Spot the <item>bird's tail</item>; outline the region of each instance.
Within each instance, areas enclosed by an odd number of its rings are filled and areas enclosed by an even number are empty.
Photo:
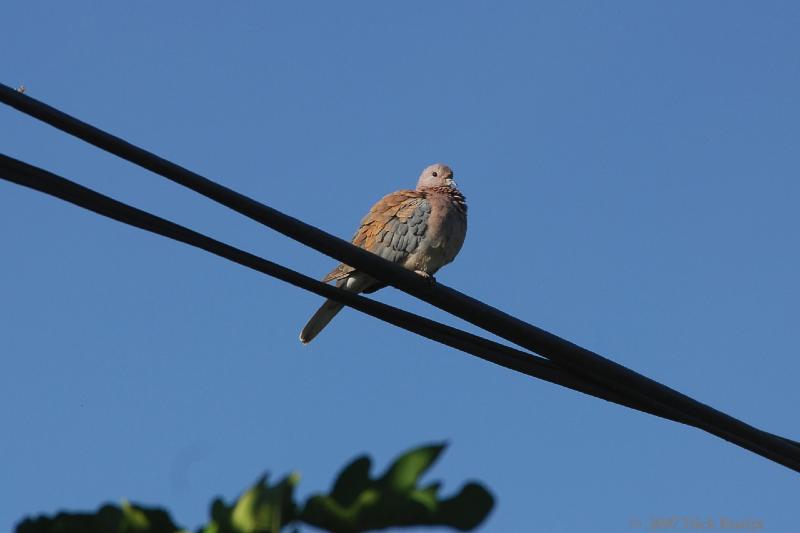
[[[320,332],[336,315],[343,307],[343,304],[332,300],[326,300],[323,304],[310,319],[303,329],[300,334],[300,340],[303,344],[307,344],[317,336]]]
[[[300,333],[300,340],[303,344],[307,344],[317,336],[321,331],[336,315],[341,309],[345,305],[332,300],[326,300],[311,318]],[[370,277],[363,273],[355,272],[345,278],[337,282],[338,287],[351,292],[359,293],[371,287],[377,283],[375,279]]]

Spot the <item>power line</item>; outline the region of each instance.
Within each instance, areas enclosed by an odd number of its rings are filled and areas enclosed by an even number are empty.
[[[369,315],[401,328],[496,364],[576,391],[683,424],[691,425],[690,421],[637,404],[615,393],[567,372],[545,359],[495,342],[467,332],[331,286],[162,218],[118,201],[40,168],[0,154],[0,178],[50,195],[111,219],[187,244],[327,298],[332,298]]]
[[[682,421],[637,405],[580,377],[567,373],[548,360],[446,325],[329,285],[160,217],[123,203],[62,177],[24,162],[0,154],[0,178],[55,197],[111,219],[187,244],[309,291],[326,298],[332,298],[369,315],[404,329],[476,356],[504,367],[628,407],[680,422]]]
[[[671,418],[684,420],[693,425],[795,470],[800,472],[800,448],[790,441],[759,430],[612,361],[441,284],[430,285],[412,273],[371,253],[236,192],[18,92],[4,85],[0,85],[0,101],[100,148],[163,176],[307,245],[484,329],[550,359],[561,367],[651,410],[670,414]]]

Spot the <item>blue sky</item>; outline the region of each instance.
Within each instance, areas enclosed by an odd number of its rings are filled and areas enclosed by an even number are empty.
[[[469,234],[459,258],[436,276],[442,282],[541,326],[764,429],[798,439],[797,334],[800,258],[797,242],[800,153],[800,7],[796,2],[703,1],[699,2],[287,2],[193,3],[13,2],[4,7],[2,83],[26,86],[29,94],[303,220],[348,239],[371,204],[389,191],[412,187],[421,168],[437,160],[451,164],[470,205]],[[123,498],[165,506],[187,527],[204,522],[212,496],[232,498],[262,472],[302,472],[300,495],[326,488],[344,462],[359,452],[372,453],[381,468],[397,453],[415,444],[446,438],[452,445],[431,477],[444,479],[446,492],[472,477],[485,481],[499,499],[484,531],[611,532],[646,530],[652,518],[760,520],[769,532],[797,529],[798,474],[702,432],[619,407],[498,368],[347,310],[307,348],[297,342],[298,331],[320,303],[319,298],[194,249],[118,224],[31,191],[0,181],[0,291],[0,468],[3,480],[0,528],[7,529],[24,514],[90,508]],[[314,276],[326,274],[334,261],[138,168],[2,106],[1,151]],[[375,297],[449,323],[464,324],[389,288]]]

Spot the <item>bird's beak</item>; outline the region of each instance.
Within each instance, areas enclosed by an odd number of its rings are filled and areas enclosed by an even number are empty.
[[[445,182],[448,187],[454,188],[458,188],[458,185],[454,178],[450,177],[448,178],[446,178]]]

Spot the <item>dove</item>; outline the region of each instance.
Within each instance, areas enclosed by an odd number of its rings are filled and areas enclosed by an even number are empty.
[[[451,168],[438,162],[425,168],[419,177],[416,189],[396,191],[385,196],[374,205],[363,219],[352,240],[353,244],[402,266],[433,282],[435,273],[443,266],[453,261],[464,243],[467,227],[467,206],[465,196],[458,190]],[[335,281],[337,287],[356,293],[371,293],[387,285],[348,265],[340,264],[321,280],[326,283]],[[300,340],[304,345],[313,340],[344,306],[331,299],[325,301],[308,322],[300,333]]]

